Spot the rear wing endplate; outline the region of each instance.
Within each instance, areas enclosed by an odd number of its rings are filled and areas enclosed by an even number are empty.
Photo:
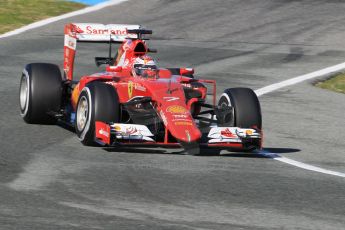
[[[71,23],[66,25],[65,24],[64,35],[65,35],[64,42],[64,71],[67,79],[72,81],[73,77],[73,70],[75,54],[76,52],[77,42],[99,42],[103,43],[116,42],[122,42],[128,39],[137,39],[139,35],[135,33],[131,33],[130,31],[141,29],[140,25],[114,24],[108,24],[108,25],[92,23]]]

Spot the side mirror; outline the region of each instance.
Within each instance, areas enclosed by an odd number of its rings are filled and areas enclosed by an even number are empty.
[[[180,68],[180,75],[190,75],[194,74],[194,69],[192,68]]]
[[[107,72],[121,72],[122,70],[122,66],[107,66],[106,69]]]

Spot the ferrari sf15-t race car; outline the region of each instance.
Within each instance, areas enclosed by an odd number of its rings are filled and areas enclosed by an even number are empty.
[[[144,29],[138,25],[73,23],[65,25],[64,49],[64,75],[62,76],[59,67],[53,64],[43,63],[33,63],[26,65],[21,76],[20,89],[20,107],[21,115],[27,123],[44,124],[58,122],[73,127],[82,144],[93,146],[144,146],[183,147],[194,154],[190,149],[196,149],[200,147],[214,147],[222,149],[256,150],[262,147],[262,124],[260,104],[255,93],[250,88],[227,88],[216,102],[216,80],[194,79],[194,68],[158,68],[154,60],[148,54],[156,50],[149,49],[144,34],[152,34],[151,30]],[[105,57],[95,57],[96,66],[106,65],[105,71],[81,77],[79,81],[74,80],[73,73],[77,42],[96,42],[109,44],[109,55]],[[121,43],[115,56],[111,55],[112,43]]]

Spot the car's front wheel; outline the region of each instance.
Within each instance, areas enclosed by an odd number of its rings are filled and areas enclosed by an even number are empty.
[[[228,115],[224,120],[222,126],[232,126],[244,128],[253,128],[262,129],[262,122],[261,109],[259,101],[254,91],[248,88],[229,88],[224,91],[219,100],[218,105],[220,108],[229,107],[233,107],[233,113]]]
[[[83,88],[82,92],[80,93],[79,98],[77,103],[75,124],[75,128],[77,135],[83,144],[88,146],[92,146],[97,144],[95,141],[95,121],[101,121],[106,123],[113,122],[119,122],[119,101],[117,93],[115,89],[111,85],[100,82],[92,82]]]
[[[262,129],[262,122],[261,109],[259,101],[254,91],[248,88],[229,88],[231,89],[226,89],[219,99],[218,106],[221,108],[227,107],[231,107],[232,113],[230,113],[221,121],[224,123],[219,126],[233,126],[243,128],[251,128],[258,129],[260,132]],[[244,142],[244,150],[248,151],[252,151],[256,149],[260,149],[262,145],[261,139],[255,139],[248,142]]]

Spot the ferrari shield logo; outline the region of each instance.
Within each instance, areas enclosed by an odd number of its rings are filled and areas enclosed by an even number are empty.
[[[128,94],[129,98],[131,98],[133,93],[133,82],[129,81],[128,84]]]

